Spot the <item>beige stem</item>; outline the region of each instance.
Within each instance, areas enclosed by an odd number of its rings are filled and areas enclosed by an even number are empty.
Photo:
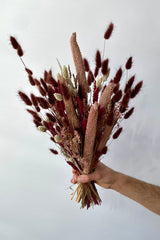
[[[85,96],[86,101],[87,99],[87,93],[88,85],[86,79],[84,67],[82,56],[80,50],[80,49],[76,40],[76,33],[72,33],[70,40],[70,44],[73,58],[76,70],[78,80],[79,84],[80,85]]]
[[[85,174],[89,173],[91,165],[92,165],[93,153],[95,141],[96,134],[97,128],[98,109],[98,104],[96,101],[92,106],[89,112],[88,119],[87,123],[85,136],[84,143],[83,158],[84,156],[84,167],[83,171]]]

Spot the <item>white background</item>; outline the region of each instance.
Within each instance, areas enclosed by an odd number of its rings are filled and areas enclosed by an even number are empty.
[[[133,1],[127,0],[87,0],[63,0],[0,0],[0,110],[0,234],[0,240],[44,240],[57,239],[76,240],[83,239],[134,240],[141,240],[160,239],[160,217],[131,200],[111,190],[98,189],[103,201],[101,206],[97,206],[88,210],[81,210],[79,205],[74,200],[70,200],[71,191],[67,188],[71,185],[71,169],[65,162],[62,156],[53,156],[48,149],[53,146],[47,135],[37,131],[33,125],[31,118],[17,95],[19,88],[27,93],[33,91],[27,80],[27,76],[19,59],[9,43],[9,35],[15,35],[25,51],[24,60],[28,67],[34,71],[34,76],[38,77],[42,76],[44,69],[52,69],[55,76],[59,70],[56,60],[57,56],[62,64],[70,64],[73,70],[73,63],[69,43],[69,39],[72,32],[76,31],[78,40],[83,56],[89,59],[91,67],[93,68],[96,49],[103,49],[103,34],[108,24],[113,21],[115,25],[114,33],[106,46],[106,56],[110,57],[111,77],[118,68],[124,65],[130,55],[134,57],[133,69],[131,73],[135,72],[137,81],[144,80],[142,92],[132,101],[130,106],[136,106],[133,117],[122,123],[124,129],[119,139],[110,144],[108,154],[103,158],[103,162],[113,169],[154,184],[160,185],[160,156],[159,152],[160,140],[160,129],[159,125],[160,119],[159,94],[160,84],[160,28],[159,11],[160,5],[158,0],[137,0]]]

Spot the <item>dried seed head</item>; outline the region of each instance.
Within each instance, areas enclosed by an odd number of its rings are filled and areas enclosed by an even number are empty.
[[[101,66],[101,55],[99,50],[97,50],[95,58],[96,66],[98,68],[102,67]]]
[[[11,44],[14,49],[18,49],[19,44],[16,39],[15,37],[11,36],[10,35],[10,40]]]
[[[130,89],[134,81],[135,77],[135,75],[131,77],[128,81],[125,86],[124,92],[126,93],[128,90],[129,89]]]
[[[123,113],[126,111],[126,107],[120,106],[119,110],[122,114]]]
[[[132,65],[132,57],[130,57],[127,61],[125,66],[127,70],[131,69]]]
[[[57,99],[55,100],[62,101],[62,95],[58,93],[54,93],[54,97]]]
[[[46,92],[48,92],[48,87],[45,81],[41,78],[40,81],[42,85]]]
[[[40,123],[41,122],[41,118],[37,115],[39,114],[35,114],[34,116],[33,114],[34,119]]]
[[[108,70],[108,61],[110,60],[106,59],[102,62],[102,67],[101,71],[103,75],[106,75]]]
[[[110,67],[107,71],[106,75],[103,75],[102,77],[102,81],[105,82],[106,82],[109,76],[110,72]]]
[[[54,138],[54,140],[57,142],[55,143],[60,143],[62,141],[59,135],[55,135]]]
[[[35,120],[40,123],[41,121],[41,119],[37,113],[29,109],[25,109],[33,116],[34,120]]]
[[[96,87],[100,89],[101,89],[102,77],[99,77],[96,82]]]
[[[112,99],[114,103],[119,101],[121,99],[122,95],[122,90],[118,90],[115,95],[114,95]]]
[[[59,80],[61,80],[61,76],[59,72],[57,75],[57,80],[61,81]]]
[[[68,79],[69,77],[68,70],[66,66],[64,65],[62,69],[62,74],[64,78],[64,79]]]
[[[131,98],[134,98],[140,91],[143,84],[143,81],[140,81],[131,92]]]
[[[50,121],[54,123],[56,120],[52,114],[48,113],[46,113],[46,115],[49,119]]]
[[[30,69],[26,68],[25,67],[25,71],[30,75],[33,75],[33,73]]]
[[[34,81],[37,87],[38,85],[39,87],[40,83],[37,79],[34,79]]]
[[[33,116],[38,114],[32,110],[29,109],[25,109]]]
[[[45,99],[41,97],[37,97],[37,99],[39,103],[42,108],[47,109],[49,108],[49,104],[48,103]]]
[[[127,108],[128,106],[129,100],[131,95],[131,91],[129,88],[128,90],[125,95],[124,95],[122,100],[121,105],[123,108]]]
[[[124,118],[124,119],[128,119],[132,114],[134,110],[134,107],[132,107],[129,111],[125,113]]]
[[[96,65],[94,73],[94,77],[97,77],[99,70],[99,69]]]
[[[33,121],[37,128],[42,124],[34,119],[34,121]]]
[[[38,86],[39,91],[42,96],[46,96],[46,93],[44,89],[39,85]]]
[[[49,86],[48,89],[48,99],[49,103],[53,105],[55,101],[55,100],[53,96],[54,91],[53,90],[51,86]]]
[[[21,57],[23,56],[23,51],[20,45],[19,44],[17,51],[18,56]]]
[[[94,83],[94,77],[92,71],[89,71],[88,74],[87,80],[88,82],[89,87],[93,81]]]
[[[42,132],[46,132],[46,130],[47,130],[45,126],[38,126],[38,130]]]
[[[85,57],[83,60],[84,66],[85,71],[88,72],[90,69],[88,61]]]
[[[40,110],[39,106],[35,106],[37,112],[40,112]]]
[[[35,82],[32,76],[30,75],[28,75],[29,81],[32,86],[35,86]]]
[[[115,84],[117,84],[120,80],[122,76],[122,69],[120,67],[116,74],[113,81],[114,81]]]
[[[57,155],[58,153],[59,152],[53,149],[49,149],[53,154]]]
[[[45,126],[48,131],[49,129],[48,122],[47,121],[43,121],[43,125]]]
[[[18,93],[20,97],[25,103],[27,105],[31,106],[32,104],[31,100],[29,98],[26,94],[21,91],[18,91]]]
[[[106,39],[109,39],[112,33],[114,27],[113,23],[110,23],[110,24],[107,29],[104,35],[105,40]]]
[[[36,96],[32,93],[30,94],[32,102],[34,106],[38,106],[38,104]]]
[[[58,83],[57,82],[52,76],[53,75],[48,74],[46,79],[45,80],[46,83],[53,85],[53,87],[56,87],[54,88],[58,87]]]
[[[113,135],[113,139],[117,139],[122,131],[122,127],[118,129]]]
[[[44,81],[46,82],[48,74],[46,70],[44,72]]]

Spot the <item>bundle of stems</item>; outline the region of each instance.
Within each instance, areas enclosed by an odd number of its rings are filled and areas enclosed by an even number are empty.
[[[15,37],[11,36],[10,41],[12,46],[16,51],[22,62],[28,75],[28,79],[30,84],[38,89],[39,95],[31,93],[30,96],[19,90],[18,95],[28,107],[26,110],[32,115],[35,126],[41,131],[49,134],[51,139],[65,157],[67,163],[76,170],[78,174],[87,174],[93,172],[102,155],[107,153],[107,147],[109,138],[117,139],[122,131],[122,127],[119,126],[122,119],[128,119],[134,111],[134,107],[129,109],[129,101],[138,94],[142,86],[142,80],[133,87],[135,79],[135,75],[131,76],[126,82],[124,89],[120,89],[120,80],[124,77],[128,76],[128,72],[132,66],[132,56],[127,59],[124,70],[120,67],[115,74],[114,79],[109,79],[110,70],[109,65],[109,59],[102,56],[99,50],[96,51],[95,60],[95,68],[93,72],[87,59],[83,58],[76,39],[76,33],[72,33],[70,40],[70,44],[76,71],[76,74],[72,74],[70,67],[63,66],[59,63],[60,71],[55,78],[53,75],[52,70],[44,71],[44,76],[39,79],[35,78],[32,71],[26,66],[23,60],[23,51],[21,46]],[[86,184],[82,184],[78,183],[72,194],[71,199],[77,194],[76,201],[81,203],[82,208],[87,207],[87,209],[92,205],[99,205],[101,201],[94,182],[93,181]],[[114,25],[110,23],[104,35],[104,46],[110,37],[113,31]],[[58,150],[50,149],[53,154],[58,154]]]

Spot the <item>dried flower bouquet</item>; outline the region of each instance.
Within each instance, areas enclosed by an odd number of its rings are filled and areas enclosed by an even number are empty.
[[[51,70],[44,72],[44,76],[38,80],[33,76],[33,72],[27,67],[22,59],[23,51],[20,45],[12,35],[10,41],[24,65],[30,84],[38,89],[40,96],[31,93],[29,98],[24,92],[20,91],[18,93],[20,97],[29,108],[26,109],[33,116],[33,122],[40,131],[48,133],[51,139],[57,146],[65,157],[69,165],[76,170],[78,174],[87,174],[93,172],[102,154],[106,154],[107,150],[106,144],[111,136],[115,139],[120,135],[122,129],[119,125],[119,120],[129,118],[134,111],[133,107],[129,109],[129,101],[138,94],[142,86],[142,81],[132,87],[135,79],[135,75],[131,76],[127,81],[124,90],[120,89],[120,82],[122,75],[132,67],[132,56],[127,60],[124,71],[120,66],[113,79],[108,80],[110,71],[108,58],[103,59],[99,50],[97,50],[95,58],[95,68],[93,73],[87,59],[82,57],[79,47],[76,40],[76,33],[72,33],[70,40],[70,44],[77,75],[72,74],[69,66],[61,66],[59,62],[60,71],[57,75],[57,79],[54,78]],[[71,200],[77,192],[76,201],[81,203],[81,208],[87,207],[87,210],[91,205],[100,204],[101,200],[98,193],[94,181],[86,184],[78,184],[72,194]],[[104,35],[104,40],[108,40],[112,33],[114,25],[111,22]],[[54,154],[58,154],[56,149],[49,149]]]

